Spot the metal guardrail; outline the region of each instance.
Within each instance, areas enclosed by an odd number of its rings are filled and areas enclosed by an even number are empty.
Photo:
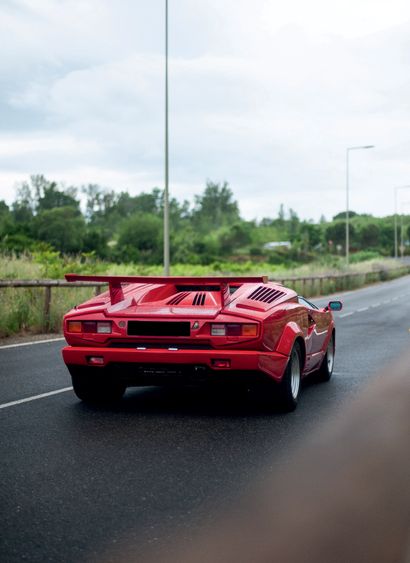
[[[271,280],[291,288],[299,291],[302,295],[309,296],[318,296],[323,295],[325,283],[332,282],[332,290],[336,292],[346,290],[351,287],[352,280],[362,278],[364,285],[388,279],[393,275],[404,275],[410,272],[410,265],[405,265],[390,270],[385,269],[363,272],[357,272],[298,277],[294,276],[289,276],[272,279]],[[101,294],[102,289],[108,285],[103,282],[68,282],[64,280],[0,280],[0,288],[44,288],[44,295],[43,316],[44,322],[43,327],[46,331],[50,325],[50,316],[52,301],[52,288],[71,288],[86,287],[95,288],[95,295]]]

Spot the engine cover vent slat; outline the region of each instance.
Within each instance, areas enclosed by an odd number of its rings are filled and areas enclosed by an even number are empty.
[[[183,301],[189,294],[189,292],[182,292],[184,293],[180,293],[170,299],[167,303],[169,305],[177,305]]]
[[[192,304],[194,306],[204,306],[206,297],[206,294],[204,293],[196,293],[196,295],[194,297]]]
[[[248,299],[255,301],[258,301],[270,304],[285,295],[285,293],[281,291],[272,288],[268,288],[260,286],[249,295]]]

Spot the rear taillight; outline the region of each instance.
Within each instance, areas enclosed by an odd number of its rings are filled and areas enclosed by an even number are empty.
[[[110,334],[112,331],[112,325],[111,321],[98,321],[97,324],[97,333],[102,334]]]
[[[67,331],[70,333],[100,334],[111,334],[112,330],[112,325],[111,321],[67,321]]]
[[[224,324],[220,323],[216,324],[211,324],[211,336],[227,336],[234,337],[245,336],[249,337],[253,336],[257,336],[258,332],[258,325],[255,323],[249,323],[245,324],[241,323],[230,323]]]

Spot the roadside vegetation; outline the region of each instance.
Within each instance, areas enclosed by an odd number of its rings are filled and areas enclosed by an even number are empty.
[[[163,204],[162,191],[156,187],[150,192],[132,196],[125,192],[115,192],[93,185],[78,187],[66,187],[37,174],[17,188],[15,201],[9,206],[0,200],[0,252],[15,254],[52,251],[65,255],[91,255],[99,259],[119,264],[132,263],[140,267],[162,265],[162,224]],[[345,212],[340,213],[328,221],[324,216],[316,223],[312,220],[301,220],[291,208],[287,210],[276,201],[266,200],[266,217],[260,220],[247,221],[241,217],[238,204],[228,184],[207,182],[203,193],[194,197],[194,202],[170,200],[171,236],[171,264],[202,265],[207,266],[217,263],[263,263],[290,268],[317,261],[330,265],[344,254],[345,234]],[[394,252],[394,216],[379,218],[364,214],[359,215],[352,212],[350,233],[352,261],[392,256]],[[410,216],[403,216],[399,226],[403,225],[404,240],[410,239]],[[283,247],[276,243],[286,243]]]
[[[111,274],[162,275],[162,193],[159,189],[133,196],[104,189],[99,186],[67,187],[37,175],[17,188],[15,201],[9,206],[0,200],[0,279],[62,279],[67,272]],[[193,203],[170,200],[172,275],[249,275],[264,274],[273,279],[300,276],[347,273],[344,260],[345,214],[340,213],[328,221],[323,216],[319,222],[300,219],[292,209],[285,210],[283,205],[272,204],[272,216],[248,222],[240,216],[239,207],[227,183],[220,184],[208,182],[202,194],[195,197]],[[351,212],[351,265],[348,272],[391,271],[398,264],[391,258],[394,253],[394,216],[378,218]],[[44,292],[40,289],[4,289],[0,290],[0,337],[25,331],[40,332],[44,329]],[[59,289],[53,291],[52,309],[48,329],[59,332],[63,312],[93,294],[91,289]],[[410,216],[399,217],[405,253],[409,253]],[[335,282],[327,281],[320,289],[325,293],[340,289]],[[356,287],[368,281],[359,276],[349,281],[349,287]],[[317,293],[318,287],[310,286],[302,288],[308,296]],[[267,201],[267,214],[271,204]]]

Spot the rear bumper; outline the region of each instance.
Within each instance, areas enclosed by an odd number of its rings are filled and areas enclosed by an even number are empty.
[[[77,347],[67,346],[62,351],[64,362],[69,366],[89,366],[97,370],[106,368],[115,367],[115,373],[119,375],[122,367],[128,374],[134,368],[156,366],[170,367],[175,366],[182,366],[187,369],[201,366],[210,374],[233,373],[258,372],[278,381],[280,381],[286,368],[289,356],[278,353],[264,353],[260,351],[228,350],[172,350],[156,349],[138,350],[134,348],[117,349],[92,347]],[[93,358],[99,358],[100,365],[95,365]],[[225,360],[225,367],[219,367],[221,360]]]

